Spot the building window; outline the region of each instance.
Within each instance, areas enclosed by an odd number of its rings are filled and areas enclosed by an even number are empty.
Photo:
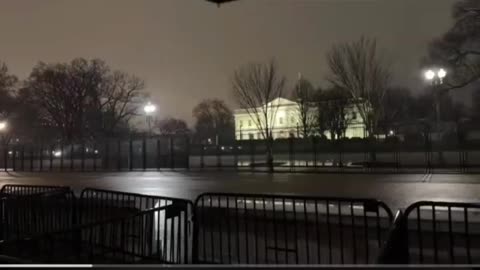
[[[252,124],[251,120],[248,120],[248,126],[251,127],[252,125]]]
[[[355,119],[353,120],[357,119],[357,115],[356,112],[352,112],[352,119]]]
[[[279,124],[283,124],[283,117],[280,117],[279,120]]]

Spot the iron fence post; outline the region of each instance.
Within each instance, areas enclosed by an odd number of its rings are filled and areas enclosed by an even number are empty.
[[[253,138],[250,138],[250,167],[253,169],[255,166],[255,146]]]
[[[30,148],[30,171],[33,172],[34,168],[34,152],[35,154],[33,143]]]
[[[22,144],[21,151],[21,171],[25,171],[24,162],[25,164],[25,146],[26,145]]]
[[[190,139],[187,134],[185,139],[186,147],[186,169],[189,170],[190,168]]]
[[[17,147],[13,146],[12,147],[12,170],[15,171],[16,171],[16,157]]]
[[[130,136],[129,143],[129,171],[132,171],[133,169],[133,161],[134,157],[133,148],[133,141],[131,137]]]
[[[63,171],[64,163],[64,144],[62,140],[60,147],[60,171]]]
[[[84,141],[82,141],[81,152],[81,171],[83,172],[85,169],[85,158],[86,150],[86,146]]]
[[[97,161],[98,153],[96,141],[93,145],[93,171],[96,171],[97,169]]]
[[[221,146],[217,144],[216,147],[216,158],[217,160],[216,165],[217,169],[221,169],[222,165],[221,158],[220,147]]]
[[[200,167],[203,169],[205,167],[204,160],[204,155],[205,147],[202,143],[201,145],[200,156]]]
[[[49,151],[49,171],[52,171],[53,169],[53,152],[54,150],[53,145],[51,145]]]
[[[39,159],[40,162],[39,167],[40,172],[43,171],[43,142],[40,143]]]
[[[70,142],[70,171],[73,171],[74,169],[74,146],[72,142]]]
[[[110,166],[110,144],[108,139],[107,137],[105,144],[105,146],[104,151],[105,149],[104,158],[104,167],[103,165],[104,170],[109,170]]]
[[[313,143],[313,157],[314,167],[316,168],[318,167],[317,162],[318,164],[317,159],[317,152],[318,142],[317,137],[313,137],[312,139]]]
[[[233,148],[234,160],[234,167],[236,171],[238,168],[238,145],[237,140],[235,140],[233,146],[234,144]]]
[[[121,160],[122,156],[121,149],[121,139],[118,139],[117,144],[117,170],[120,171],[121,171],[122,167]]]
[[[175,156],[174,145],[174,140],[172,136],[169,137],[170,147],[170,166],[172,170],[175,169],[174,154]]]
[[[293,136],[290,136],[288,140],[289,158],[289,163],[290,171],[294,171],[294,145]]]
[[[161,168],[161,145],[160,138],[157,138],[156,143],[156,152],[157,154],[156,159],[157,157],[156,162],[157,170],[160,170]]]
[[[147,161],[146,144],[146,137],[143,137],[142,144],[142,160],[143,170],[146,171],[147,167]]]

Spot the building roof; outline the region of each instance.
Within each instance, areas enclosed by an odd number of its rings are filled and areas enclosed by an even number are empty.
[[[299,105],[295,102],[285,98],[279,97],[274,99],[268,103],[268,106],[273,106],[271,107],[278,106],[295,106]],[[235,109],[234,112],[236,114],[246,113],[248,112],[244,109]]]

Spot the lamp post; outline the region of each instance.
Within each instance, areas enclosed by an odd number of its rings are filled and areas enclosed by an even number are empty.
[[[443,80],[447,74],[446,70],[442,68],[438,69],[428,69],[424,75],[426,80],[430,82],[434,92],[435,98],[435,129],[437,133],[438,139],[440,139],[440,101],[441,93],[438,87],[443,84]],[[439,148],[438,153],[439,162],[443,163],[443,153]]]
[[[144,110],[146,115],[146,120],[148,127],[148,131],[150,136],[152,135],[151,124],[152,119],[152,115],[156,110],[156,106],[150,102],[149,102],[144,106]]]

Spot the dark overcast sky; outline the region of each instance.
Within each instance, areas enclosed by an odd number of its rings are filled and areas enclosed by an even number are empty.
[[[450,25],[450,9],[455,0],[242,0],[219,7],[203,0],[0,0],[0,59],[6,62],[12,71],[21,78],[27,77],[33,65],[40,60],[48,62],[68,61],[75,57],[102,58],[111,66],[137,75],[146,80],[148,90],[152,93],[152,100],[159,105],[159,116],[175,116],[191,121],[191,108],[202,99],[214,97],[225,99],[234,108],[229,79],[236,67],[251,61],[265,61],[274,56],[291,84],[300,72],[317,84],[325,85],[326,72],[325,53],[335,42],[355,40],[363,34],[377,38],[394,66],[396,84],[407,84],[417,92],[422,90],[419,78],[419,60],[425,53],[428,41],[444,32]]]

